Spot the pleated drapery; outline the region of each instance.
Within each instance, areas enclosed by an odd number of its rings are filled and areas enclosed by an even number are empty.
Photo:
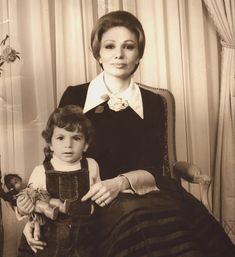
[[[217,139],[214,176],[213,197],[213,212],[223,225],[225,229],[235,244],[235,164],[235,136],[234,132],[235,124],[235,1],[231,0],[212,0],[214,1],[204,0],[204,1],[220,37],[220,41],[222,46],[221,61],[220,100]]]

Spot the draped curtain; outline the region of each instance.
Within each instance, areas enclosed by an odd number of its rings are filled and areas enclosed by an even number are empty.
[[[235,152],[235,138],[234,134],[235,122],[235,1],[231,0],[213,0],[215,1],[204,0],[205,4],[219,34],[222,47],[221,59],[222,65],[221,63],[220,101],[219,116],[216,151],[216,161],[214,175],[213,200],[213,211],[216,217],[220,220],[231,239],[235,242],[235,164],[235,160],[234,156]]]
[[[142,23],[146,34],[146,50],[140,66],[135,75],[135,80],[153,87],[167,88],[174,94],[176,101],[176,134],[178,159],[195,163],[201,167],[203,173],[211,175],[214,167],[219,99],[219,47],[217,34],[201,0],[69,0],[0,0],[0,39],[4,38],[7,33],[10,37],[10,45],[20,53],[21,60],[13,63],[4,65],[4,71],[0,79],[0,153],[2,157],[2,174],[17,172],[26,182],[35,165],[41,163],[43,159],[43,141],[40,134],[45,125],[49,115],[58,102],[62,94],[67,86],[82,83],[89,81],[100,72],[99,67],[92,56],[89,44],[91,30],[98,17],[110,11],[121,9],[126,10],[136,15]],[[2,208],[5,240],[4,247],[4,257],[16,257],[16,251],[22,229],[23,222],[16,221],[15,216],[11,209],[2,200]],[[195,188],[186,184],[187,189],[198,197],[200,192]]]

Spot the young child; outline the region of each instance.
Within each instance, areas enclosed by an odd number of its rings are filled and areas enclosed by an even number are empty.
[[[26,215],[30,216],[35,214],[33,213],[42,213],[47,217],[53,220],[57,218],[59,211],[63,213],[67,213],[69,206],[69,201],[65,200],[63,203],[60,199],[50,198],[50,196],[46,190],[35,189],[30,187],[30,184],[27,188],[24,184],[21,177],[17,174],[8,174],[4,176],[4,181],[5,185],[9,191],[4,195],[8,195],[7,200],[14,209],[17,202],[22,200],[28,195],[34,204],[34,208],[30,210],[22,210],[18,207],[18,213],[21,215]]]
[[[89,221],[92,210],[91,202],[81,202],[81,198],[86,194],[89,189],[90,185],[100,181],[99,168],[97,163],[94,159],[88,158],[83,158],[82,155],[91,143],[92,135],[94,131],[91,123],[77,106],[68,105],[62,108],[57,108],[50,116],[45,129],[42,133],[42,135],[48,145],[45,149],[46,159],[42,165],[35,167],[29,179],[29,183],[33,188],[38,189],[47,190],[52,198],[58,198],[63,201],[67,199],[70,203],[70,207],[67,214],[59,213],[58,219],[54,221],[48,220],[44,226],[41,226],[41,232],[42,238],[47,244],[43,251],[37,251],[37,256],[48,257],[54,256],[55,257],[72,257],[76,256],[85,257],[90,256],[90,252],[92,247],[91,236],[89,230]],[[19,208],[24,208],[25,203],[18,203]],[[23,244],[21,243],[18,256],[24,256],[20,253]]]

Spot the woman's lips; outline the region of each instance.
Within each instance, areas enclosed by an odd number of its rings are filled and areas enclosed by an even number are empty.
[[[122,63],[114,63],[113,66],[120,69],[123,68],[127,67],[126,66],[126,64]]]

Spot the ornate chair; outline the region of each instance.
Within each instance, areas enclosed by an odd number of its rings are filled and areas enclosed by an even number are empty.
[[[164,175],[169,176],[178,180],[180,184],[182,179],[183,179],[190,183],[198,184],[200,188],[200,199],[207,209],[211,212],[209,203],[208,194],[209,189],[212,179],[208,175],[202,174],[200,168],[194,164],[182,161],[177,161],[176,149],[175,134],[175,100],[173,94],[169,90],[157,88],[153,88],[142,84],[139,84],[140,87],[144,88],[162,96],[164,100],[165,104],[165,108],[167,120],[166,125],[166,145],[164,159]]]

